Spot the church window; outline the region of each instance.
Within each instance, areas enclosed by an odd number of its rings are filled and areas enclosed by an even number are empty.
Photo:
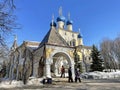
[[[62,27],[64,28],[64,24]]]
[[[89,57],[89,60],[91,60],[91,57]]]
[[[75,46],[75,41],[73,41],[73,46]]]
[[[72,42],[70,40],[70,46],[72,46]]]
[[[72,34],[72,37],[74,37],[74,34]]]
[[[70,46],[70,42],[68,41],[67,42]]]
[[[74,38],[71,42],[70,40],[70,46],[76,46],[76,40]]]
[[[73,46],[77,45],[76,44],[76,40],[73,40]]]
[[[66,36],[66,31],[65,34]]]

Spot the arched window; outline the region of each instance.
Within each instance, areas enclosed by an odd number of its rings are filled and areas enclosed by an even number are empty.
[[[68,35],[66,33],[65,31],[65,35]]]
[[[73,40],[73,46],[75,46],[75,42]]]
[[[70,41],[70,46],[76,46],[76,40],[74,39]]]
[[[70,46],[72,46],[72,41],[70,41]]]
[[[76,46],[76,40],[74,38],[73,42],[73,46]]]
[[[72,34],[72,37],[74,37],[74,34]]]

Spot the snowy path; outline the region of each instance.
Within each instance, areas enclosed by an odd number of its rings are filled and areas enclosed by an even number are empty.
[[[113,79],[115,80],[111,79],[110,80],[106,79],[108,80],[82,80],[82,83],[73,83],[61,82],[57,82],[56,85],[46,86],[48,87],[41,89],[44,90],[48,90],[49,87],[49,90],[120,90],[120,80],[116,79],[117,80]]]
[[[24,85],[22,81],[17,81],[13,80],[11,86],[8,79],[8,81],[6,80],[0,83],[0,90],[17,90],[15,89],[19,90],[28,89],[32,90],[30,89],[46,90],[120,90],[120,71],[114,72],[100,72],[96,71],[94,72],[84,73],[80,76],[83,76],[83,78],[87,78],[82,80],[82,83],[68,83],[68,78],[51,78],[53,79],[53,83],[51,84],[44,84],[44,85],[39,82],[44,79],[42,78],[40,78],[30,77],[28,81],[27,85]]]
[[[72,83],[68,83],[67,81],[67,78],[63,78],[65,79],[59,79],[55,81],[51,84],[46,84],[42,86],[33,86],[35,85],[31,86],[33,85],[27,86],[16,88],[7,89],[3,88],[5,89],[0,88],[0,90],[27,90],[25,89],[29,90],[28,89],[32,90],[30,89],[45,90],[120,90],[120,79],[113,79],[99,80],[82,80],[82,83],[74,83],[76,82]]]

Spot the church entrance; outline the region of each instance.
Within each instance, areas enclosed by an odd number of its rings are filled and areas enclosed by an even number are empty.
[[[60,77],[61,75],[61,71],[62,65],[65,69],[65,77],[68,77],[68,69],[70,65],[71,67],[71,62],[70,57],[66,54],[62,52],[57,52],[59,53],[56,53],[52,56],[53,62],[51,65],[51,76],[54,77]]]

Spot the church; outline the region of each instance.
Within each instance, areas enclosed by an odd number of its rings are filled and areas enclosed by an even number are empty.
[[[76,59],[79,60],[77,62],[77,63],[82,65],[83,72],[89,72],[90,68],[90,65],[92,61],[90,54],[91,54],[92,47],[90,46],[85,46],[83,42],[83,38],[81,35],[80,30],[79,32],[75,32],[73,29],[73,22],[70,17],[70,14],[68,14],[68,21],[62,14],[62,8],[60,8],[59,11],[59,15],[55,21],[54,19],[54,15],[50,24],[50,28],[45,36],[42,41],[38,42],[30,41],[23,41],[23,42],[19,47],[17,44],[17,38],[15,38],[13,45],[12,45],[9,57],[10,61],[8,73],[8,77],[14,79],[18,80],[26,78],[28,78],[31,76],[38,77],[43,77],[43,76],[52,78],[59,77],[61,73],[61,67],[64,66],[65,68],[65,74],[67,78],[68,72],[68,68],[71,67],[73,76],[72,76],[74,79],[74,72]],[[76,58],[75,54],[76,53],[77,54],[77,58]]]

